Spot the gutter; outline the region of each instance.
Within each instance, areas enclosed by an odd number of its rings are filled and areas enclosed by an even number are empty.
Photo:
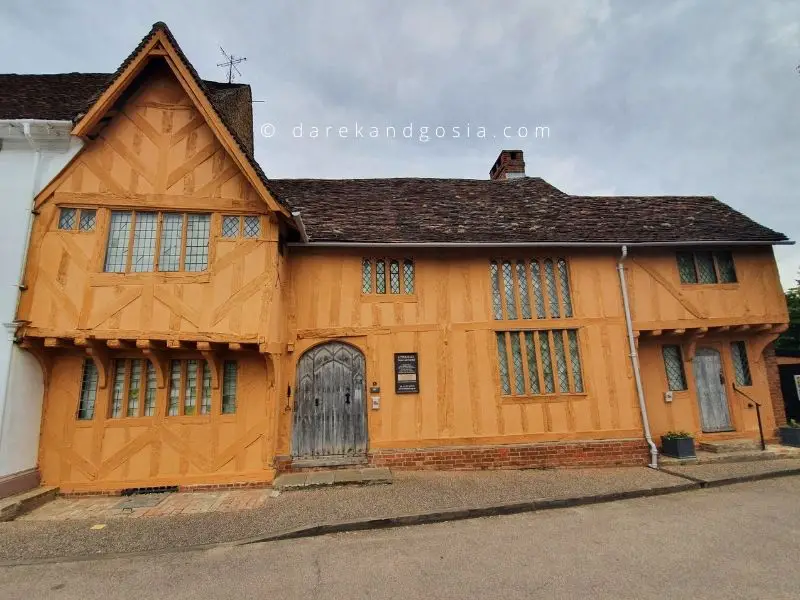
[[[644,434],[650,449],[651,461],[648,467],[658,470],[658,450],[652,438],[649,423],[640,371],[640,367],[633,330],[627,286],[623,264],[628,254],[628,247],[624,244],[621,248],[622,253],[618,261],[617,266],[622,294],[625,320],[630,352],[630,357],[633,370],[639,406],[642,419]]]
[[[310,243],[310,239],[305,228],[300,211],[292,211],[291,214],[301,236],[303,243],[297,245],[320,245],[317,243]],[[288,245],[295,245],[295,243],[292,243]]]
[[[433,248],[495,248],[499,247],[514,248],[554,247],[597,248],[618,248],[622,245],[629,248],[634,247],[649,247],[744,246],[761,246],[792,245],[796,244],[793,240],[770,241],[760,240],[750,241],[738,240],[730,241],[708,240],[695,240],[671,242],[544,242],[352,242],[324,241],[308,242],[309,238],[302,223],[299,212],[293,212],[292,215],[303,237],[304,242],[290,242],[287,246],[302,246],[352,248],[372,247]]]

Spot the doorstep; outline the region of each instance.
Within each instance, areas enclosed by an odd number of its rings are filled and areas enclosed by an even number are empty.
[[[778,445],[767,445],[766,450],[760,450],[756,443],[756,449],[736,449],[735,445],[726,451],[722,451],[718,448],[713,451],[702,450],[702,443],[696,452],[696,458],[674,458],[663,455],[659,456],[659,464],[665,466],[722,463],[751,462],[780,459],[800,458],[800,448]]]
[[[392,472],[387,468],[362,468],[360,469],[342,469],[284,474],[277,477],[273,483],[273,488],[279,490],[285,490],[334,485],[361,484],[392,484]]]
[[[58,487],[38,487],[38,488],[7,497],[0,500],[0,522],[10,521],[47,503],[56,498],[58,491]]]

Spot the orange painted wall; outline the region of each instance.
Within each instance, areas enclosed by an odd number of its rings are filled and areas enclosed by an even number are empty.
[[[21,333],[32,338],[78,338],[180,341],[189,349],[195,341],[217,342],[224,353],[225,342],[262,343],[279,353],[286,329],[282,314],[286,262],[278,253],[278,222],[241,174],[172,74],[163,69],[154,72],[59,178],[50,196],[43,199],[35,221],[19,318],[30,322]],[[52,365],[45,400],[40,459],[43,483],[74,491],[171,484],[220,483],[271,479],[276,425],[276,369],[265,355],[247,351],[230,355],[239,362],[239,407],[235,415],[219,415],[219,390],[215,390],[213,416],[165,417],[167,386],[158,390],[157,418],[107,419],[111,383],[99,391],[94,420],[86,422],[75,421],[84,354],[76,348],[66,350],[44,349]],[[112,209],[211,212],[208,271],[196,273],[103,273],[110,215]],[[260,215],[262,231],[258,239],[221,238],[222,215]],[[97,224],[93,232],[64,231],[57,229],[60,207],[97,208]],[[126,352],[108,349],[110,360]],[[127,353],[142,358],[143,354],[129,347]],[[182,356],[170,350],[164,360]],[[196,351],[188,357],[202,358]]]
[[[492,319],[489,271],[490,252],[420,251],[392,256],[415,259],[415,295],[361,295],[361,259],[371,253],[292,248],[290,263],[292,297],[289,320],[294,350],[284,364],[284,377],[293,382],[296,362],[306,349],[335,338],[361,347],[367,359],[367,381],[381,386],[381,409],[368,411],[370,448],[415,447],[455,444],[515,443],[529,441],[638,437],[641,429],[627,353],[619,288],[612,254],[574,253],[568,255],[572,284],[575,318],[497,322]],[[508,399],[501,397],[495,330],[578,328],[586,394]],[[394,394],[393,354],[397,352],[419,352],[420,394]],[[277,453],[289,452],[291,415],[284,413]],[[557,252],[543,256],[564,256]]]

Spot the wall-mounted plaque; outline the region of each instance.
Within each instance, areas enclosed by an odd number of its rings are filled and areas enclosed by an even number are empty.
[[[395,390],[397,394],[415,393],[419,393],[418,353],[395,353],[394,357],[395,363]]]

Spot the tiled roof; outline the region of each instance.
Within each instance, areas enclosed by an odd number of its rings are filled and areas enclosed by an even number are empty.
[[[781,242],[787,237],[763,226],[712,197],[584,197],[565,194],[540,178],[527,177],[503,181],[405,178],[348,180],[270,179],[270,188],[302,215],[303,223],[311,241],[386,243],[430,242],[435,243],[577,243],[609,242],[616,243],[639,243],[697,241],[719,242],[732,241]]]
[[[0,119],[32,119],[77,120],[85,113],[111,83],[115,81],[159,29],[165,33],[198,85],[206,95],[215,111],[256,172],[266,185],[267,178],[254,158],[252,112],[252,97],[250,86],[245,84],[232,84],[202,80],[183,52],[172,34],[164,23],[158,21],[114,73],[22,74],[0,74]]]

